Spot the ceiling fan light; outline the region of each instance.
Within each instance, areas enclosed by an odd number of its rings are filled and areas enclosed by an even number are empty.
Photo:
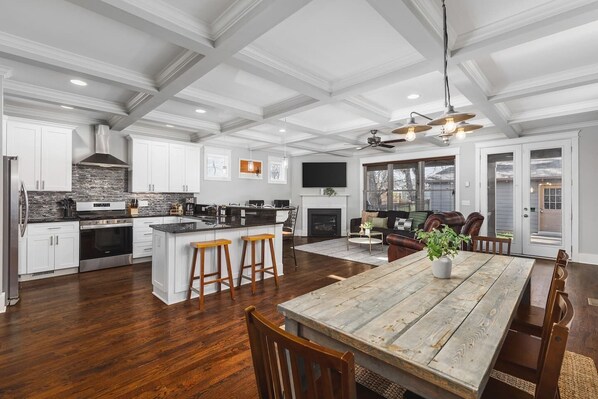
[[[393,130],[392,133],[399,134],[407,134],[410,132],[417,133],[426,131],[432,129],[432,127],[427,125],[423,124],[416,123],[414,117],[411,117],[408,123],[398,128]]]

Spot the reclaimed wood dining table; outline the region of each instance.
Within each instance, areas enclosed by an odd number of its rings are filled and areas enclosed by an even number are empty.
[[[518,306],[522,302],[529,302],[530,280],[534,259],[461,251],[453,261],[451,279],[439,279],[432,276],[431,263],[424,250],[414,254],[298,297],[278,305],[278,309],[285,317],[285,328],[290,332],[325,346],[341,351],[352,351],[355,355],[356,363],[426,398],[456,398],[477,399],[481,396]]]

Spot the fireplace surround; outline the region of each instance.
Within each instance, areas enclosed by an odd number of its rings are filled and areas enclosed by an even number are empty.
[[[341,236],[341,219],[342,213],[340,208],[309,208],[307,213],[308,225],[308,236],[313,237],[337,237]]]

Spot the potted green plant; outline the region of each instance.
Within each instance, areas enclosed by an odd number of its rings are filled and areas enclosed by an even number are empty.
[[[363,222],[360,226],[360,232],[362,235],[365,230],[365,235],[369,236],[372,228],[373,228],[373,223],[370,221],[365,221],[367,222]]]
[[[441,228],[426,232],[419,230],[417,233],[417,238],[425,242],[427,251],[428,258],[432,261],[432,272],[435,277],[440,278],[450,278],[452,269],[452,259],[458,252],[462,243],[470,241],[470,236],[456,233],[453,229],[444,224]]]

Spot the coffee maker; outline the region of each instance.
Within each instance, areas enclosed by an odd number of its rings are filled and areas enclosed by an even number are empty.
[[[185,200],[184,209],[184,215],[188,216],[192,216],[194,215],[195,207],[195,198],[193,197],[194,198],[189,198]]]

